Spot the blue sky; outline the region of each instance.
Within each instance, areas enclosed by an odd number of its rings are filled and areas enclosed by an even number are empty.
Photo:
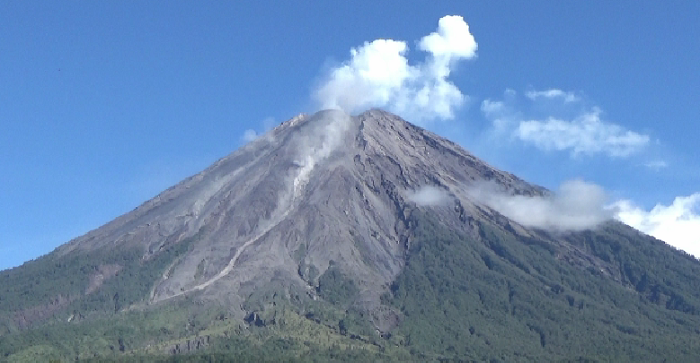
[[[411,111],[399,115],[452,139],[491,164],[554,190],[565,181],[579,178],[603,187],[612,202],[624,203],[624,221],[696,254],[700,249],[700,232],[700,163],[697,142],[700,131],[700,2],[570,2],[554,1],[522,2],[430,1],[398,2],[281,2],[275,1],[198,3],[190,2],[0,2],[0,270],[50,252],[53,248],[132,209],[154,195],[243,145],[246,130],[262,131],[301,112],[312,112],[320,108],[316,93],[342,66],[352,63],[350,51],[376,39],[402,40],[409,49],[403,55],[411,66],[425,71],[429,53],[419,50],[422,37],[438,30],[438,21],[445,15],[461,15],[478,46],[474,54],[450,61],[448,81],[464,96],[451,117],[419,118]]]

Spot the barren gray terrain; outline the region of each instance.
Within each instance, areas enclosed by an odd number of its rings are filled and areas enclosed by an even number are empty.
[[[472,183],[489,181],[517,194],[542,194],[546,191],[487,165],[455,144],[384,111],[372,110],[353,117],[340,111],[329,110],[293,118],[199,173],[170,188],[132,211],[60,248],[58,252],[87,251],[107,246],[143,246],[147,252],[142,259],[147,260],[164,248],[196,235],[197,239],[190,253],[175,261],[154,284],[150,304],[202,290],[205,296],[241,303],[257,286],[265,285],[273,279],[305,287],[311,295],[317,279],[334,260],[343,272],[353,277],[361,290],[361,303],[370,309],[378,305],[379,296],[402,269],[405,251],[410,241],[408,214],[415,208],[430,209],[446,226],[468,230],[475,219],[492,218],[496,213],[472,199],[467,190]],[[427,191],[428,201],[415,197]],[[529,233],[515,225],[519,233]]]

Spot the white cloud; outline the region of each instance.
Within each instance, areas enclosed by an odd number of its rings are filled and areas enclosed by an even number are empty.
[[[578,102],[576,108],[568,103],[581,100],[572,93],[556,89],[544,91],[528,91],[525,96],[530,102],[524,106],[516,107],[515,93],[511,90],[507,90],[503,101],[496,101],[489,99],[482,101],[481,110],[484,116],[492,122],[493,129],[499,135],[507,135],[546,151],[568,151],[573,156],[603,154],[613,157],[624,158],[640,151],[651,143],[649,135],[634,132],[614,123],[608,122],[601,118],[602,110],[596,106],[578,110],[581,106]],[[563,107],[550,108],[552,115],[544,118],[533,116],[534,112],[526,106],[539,105],[542,98],[557,100]],[[561,113],[568,115],[560,118]]]
[[[261,133],[253,129],[249,129],[245,130],[241,138],[244,143],[248,143],[256,140],[262,136],[264,136],[267,141],[273,141],[273,136],[268,132],[273,129],[275,125],[275,120],[271,117],[266,117],[262,122],[263,128],[263,132]]]
[[[628,225],[663,241],[696,257],[700,258],[700,193],[695,193],[689,196],[682,196],[676,197],[671,205],[658,204],[648,212],[628,200],[617,201],[613,206],[617,209],[617,219]]]
[[[417,47],[428,54],[426,61],[415,65],[410,65],[406,56],[408,49],[406,42],[388,39],[380,39],[369,42],[358,48],[351,49],[351,59],[340,66],[331,70],[327,78],[314,92],[314,97],[322,108],[339,108],[349,112],[361,111],[373,107],[386,107],[392,111],[410,118],[415,122],[437,119],[454,119],[454,111],[463,104],[466,98],[454,84],[447,80],[454,66],[459,60],[470,59],[476,56],[477,44],[469,30],[467,23],[459,16],[445,16],[439,20],[438,30],[422,38]]]
[[[432,186],[424,186],[408,194],[408,199],[413,202],[421,206],[434,206],[441,205],[445,204],[449,202],[451,198],[449,193],[442,189]]]
[[[550,89],[542,91],[534,91],[534,90],[526,92],[526,97],[532,100],[535,100],[539,98],[554,99],[560,99],[567,103],[579,101],[579,97],[572,92],[566,92],[559,89]]]
[[[599,186],[579,180],[573,180],[562,183],[559,191],[550,196],[537,196],[511,195],[492,186],[481,186],[470,190],[470,195],[477,200],[487,205],[512,220],[524,226],[557,231],[577,231],[595,228],[600,224],[612,218],[612,213],[604,207],[607,199],[603,189]]]
[[[242,138],[244,142],[251,142],[255,140],[259,137],[258,133],[254,130],[252,129],[248,129],[244,131]]]
[[[438,31],[430,34],[422,38],[419,44],[419,49],[431,54],[432,60],[426,64],[434,75],[435,79],[444,80],[450,73],[450,68],[453,62],[462,59],[469,59],[476,56],[477,44],[469,29],[468,25],[461,16],[445,16],[440,19],[438,25]]]
[[[569,121],[551,117],[546,120],[533,120],[521,121],[515,131],[516,137],[525,142],[530,143],[543,150],[570,151],[573,156],[598,154],[602,153],[614,157],[627,157],[648,145],[650,139],[648,135],[641,134],[625,129],[618,125],[601,121],[599,108],[594,109],[583,113]]]
[[[496,132],[501,133],[510,131],[511,125],[515,122],[515,116],[511,114],[510,109],[504,101],[493,101],[489,99],[484,99],[481,104],[481,111],[486,117],[490,119]]]
[[[664,168],[668,167],[668,163],[663,160],[652,160],[654,161],[647,162],[645,165],[646,167],[655,171],[658,171]]]
[[[498,116],[503,113],[506,108],[505,103],[501,101],[493,101],[489,99],[486,99],[482,101],[481,107],[481,111],[488,117]]]

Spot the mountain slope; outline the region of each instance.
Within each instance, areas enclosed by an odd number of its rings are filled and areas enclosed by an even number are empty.
[[[473,238],[445,228],[430,216],[420,215],[414,243],[405,270],[392,285],[392,293],[386,297],[387,303],[398,308],[404,317],[403,324],[394,331],[391,340],[410,347],[416,352],[431,352],[446,357],[468,357],[481,361],[495,358],[505,361],[523,360],[530,361],[572,360],[591,361],[695,361],[700,353],[697,304],[697,277],[683,274],[697,273],[697,263],[660,245],[655,240],[642,237],[625,227],[611,224],[587,236],[597,240],[590,245],[602,248],[606,243],[620,247],[613,258],[624,267],[631,256],[642,255],[641,251],[654,251],[676,267],[665,266],[654,269],[658,262],[636,261],[636,267],[648,269],[645,274],[668,277],[677,274],[673,280],[656,279],[643,288],[613,280],[605,273],[557,261],[556,254],[534,243],[515,238],[492,226],[481,224],[482,238]],[[635,279],[623,267],[620,276],[623,280]]]
[[[353,118],[337,110],[297,116],[196,175],[181,182],[132,211],[34,261],[0,273],[0,354],[17,360],[41,357],[121,357],[127,354],[191,353],[197,350],[233,354],[242,343],[265,347],[281,345],[280,354],[303,359],[318,357],[366,360],[367,355],[399,360],[458,359],[548,360],[557,359],[633,360],[651,357],[675,357],[679,360],[696,358],[700,333],[700,264],[693,258],[619,223],[609,222],[593,231],[565,233],[526,228],[499,214],[474,196],[471,187],[489,182],[514,195],[546,195],[550,192],[489,166],[455,144],[381,110],[371,110]]]

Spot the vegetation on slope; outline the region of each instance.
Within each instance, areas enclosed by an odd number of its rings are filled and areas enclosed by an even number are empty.
[[[644,289],[631,289],[593,271],[579,269],[556,260],[553,251],[535,243],[524,243],[500,229],[486,223],[480,223],[480,238],[471,238],[446,229],[426,215],[416,219],[417,226],[416,237],[412,243],[406,268],[391,287],[391,294],[384,297],[384,301],[398,308],[404,315],[404,322],[394,333],[391,340],[409,349],[415,355],[433,353],[443,358],[501,361],[540,361],[563,360],[592,361],[647,361],[652,360],[687,361],[698,357],[700,350],[700,319],[694,306],[698,306],[698,263],[648,237],[620,232],[621,226],[612,226],[600,233],[588,232],[577,236],[588,240],[589,246],[600,249],[608,245],[619,246],[611,257],[635,266],[648,281]],[[662,304],[646,291],[662,291],[670,298]],[[667,270],[658,267],[665,257],[676,264]],[[642,280],[625,272],[625,278],[633,284]],[[646,251],[646,259],[641,259],[638,250]]]
[[[279,280],[251,294],[242,306],[250,314],[243,322],[233,316],[231,307],[207,303],[190,294],[151,308],[132,309],[148,297],[151,285],[176,258],[188,250],[188,241],[169,247],[147,264],[141,264],[140,251],[57,259],[50,255],[16,269],[0,273],[0,360],[21,361],[63,360],[196,362],[203,361],[426,361],[454,360],[495,361],[696,361],[700,349],[700,264],[693,258],[669,248],[661,242],[618,225],[610,225],[598,231],[568,234],[560,237],[589,254],[618,267],[609,273],[574,266],[560,259],[557,247],[535,238],[519,237],[487,222],[478,222],[478,235],[465,235],[447,228],[427,214],[414,211],[411,223],[415,228],[404,269],[382,298],[382,303],[401,314],[401,325],[382,337],[374,331],[366,312],[353,305],[359,287],[334,264],[318,277],[315,293],[289,287]],[[40,305],[57,296],[65,297],[47,319],[17,325],[17,312]],[[105,280],[99,289],[86,294],[96,270],[106,264],[123,266],[115,276]],[[300,266],[300,274],[311,271],[310,266]]]
[[[154,282],[158,279],[172,261],[187,251],[193,239],[188,239],[177,244],[169,246],[145,263],[142,258],[144,252],[139,249],[109,250],[98,250],[87,254],[76,253],[60,257],[50,254],[25,264],[18,268],[0,272],[0,336],[53,319],[82,319],[92,315],[107,316],[115,314],[146,299]]]

